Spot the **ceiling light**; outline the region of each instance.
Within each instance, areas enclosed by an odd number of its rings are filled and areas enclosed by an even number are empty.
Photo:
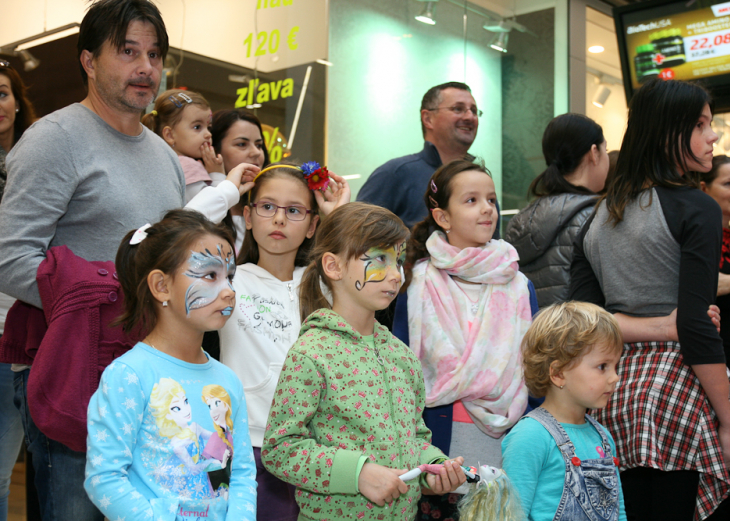
[[[425,6],[421,14],[416,16],[415,19],[420,22],[430,25],[435,25],[436,23],[434,17],[435,1],[428,1]]]
[[[24,69],[27,73],[27,71],[31,71],[35,69],[40,65],[40,61],[36,58],[27,50],[22,50],[18,52],[24,63]]]
[[[45,32],[40,35],[27,39],[22,43],[17,44],[16,50],[20,51],[69,36],[79,33],[79,23],[73,23],[50,31]]]
[[[603,108],[608,98],[611,93],[610,89],[604,85],[599,87],[599,88],[593,98],[592,103],[599,108]]]
[[[505,53],[507,53],[507,49],[509,33],[507,32],[502,32],[495,36],[490,44],[490,47],[495,50]]]
[[[316,62],[317,63],[327,66],[333,66],[333,63],[323,59],[317,59]]]
[[[600,53],[605,51],[604,47],[599,45],[595,45],[588,48],[588,51],[591,53]]]
[[[501,20],[495,24],[495,21],[489,20],[483,25],[483,29],[490,32],[499,33],[510,32],[512,28],[510,24],[507,20]]]

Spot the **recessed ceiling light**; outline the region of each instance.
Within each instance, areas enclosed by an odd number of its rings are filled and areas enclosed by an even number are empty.
[[[600,53],[605,51],[604,47],[599,45],[595,45],[597,46],[592,46],[588,48],[588,51],[592,53]]]

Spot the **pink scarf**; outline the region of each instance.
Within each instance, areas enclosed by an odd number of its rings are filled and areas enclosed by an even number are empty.
[[[518,269],[517,251],[505,241],[493,240],[484,246],[460,250],[447,242],[443,233],[436,230],[425,243],[431,257],[418,262],[413,269],[413,278],[408,290],[408,309],[410,346],[422,362],[427,395],[425,404],[430,407],[449,404],[461,400],[474,422],[483,431],[496,439],[518,421],[526,407],[527,393],[522,376],[520,346],[523,337],[532,320],[527,279]],[[451,276],[483,285],[475,319],[470,330],[467,311],[471,303]]]

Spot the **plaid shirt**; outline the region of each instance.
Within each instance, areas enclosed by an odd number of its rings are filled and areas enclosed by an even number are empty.
[[[695,515],[695,521],[707,518],[730,492],[730,476],[724,462],[718,435],[716,416],[693,371],[684,362],[677,342],[648,342],[644,343],[626,344],[618,368],[620,380],[616,390],[604,409],[593,411],[594,417],[609,430],[616,442],[621,471],[637,467],[649,467],[665,471],[692,470],[700,473]]]

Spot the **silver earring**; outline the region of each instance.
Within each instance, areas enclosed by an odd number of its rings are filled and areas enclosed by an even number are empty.
[[[560,389],[563,389],[564,387],[564,385],[559,386]]]
[[[446,232],[444,233],[449,234],[451,230],[449,229],[448,229],[444,231]]]
[[[167,301],[163,301],[162,304],[163,307],[168,307],[168,301],[166,300]]]
[[[18,113],[19,112],[19,108],[16,108],[15,112]]]

